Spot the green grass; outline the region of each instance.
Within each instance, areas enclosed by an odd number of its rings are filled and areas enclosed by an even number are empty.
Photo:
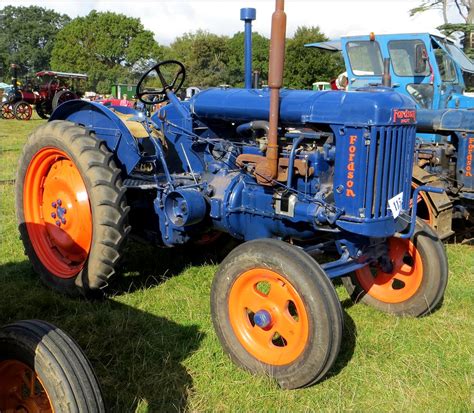
[[[216,265],[190,265],[178,250],[157,251],[140,245],[131,245],[127,254],[126,276],[116,287],[120,292],[105,302],[89,302],[64,298],[43,287],[32,270],[18,238],[14,214],[14,185],[9,181],[14,178],[17,159],[27,133],[43,122],[39,120],[26,122],[0,120],[0,287],[3,295],[0,301],[0,324],[26,318],[40,318],[54,323],[68,331],[82,346],[90,359],[100,380],[111,412],[155,412],[179,410],[200,411],[344,411],[471,412],[473,407],[474,279],[474,248],[466,245],[448,245],[450,279],[443,306],[432,315],[421,319],[399,318],[384,314],[362,305],[352,305],[341,286],[338,290],[345,312],[345,329],[343,346],[337,362],[325,381],[308,389],[282,392],[270,379],[250,375],[237,367],[223,353],[212,327],[209,305],[209,292]]]

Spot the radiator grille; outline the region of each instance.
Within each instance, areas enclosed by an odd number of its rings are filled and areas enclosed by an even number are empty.
[[[408,209],[410,194],[415,133],[415,126],[394,126],[392,127],[376,127],[371,130],[370,141],[368,149],[366,174],[367,180],[364,203],[365,218],[382,218],[392,214],[388,206],[388,200],[403,191],[403,209]]]

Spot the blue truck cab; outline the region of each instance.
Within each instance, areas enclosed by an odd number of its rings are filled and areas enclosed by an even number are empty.
[[[315,47],[331,51],[339,51],[343,54],[348,80],[348,89],[352,90],[372,84],[381,84],[383,72],[383,58],[391,58],[390,74],[392,79],[392,87],[400,93],[410,96],[414,101],[419,109],[469,108],[474,107],[474,97],[465,95],[466,86],[463,72],[474,73],[474,64],[454,43],[451,39],[442,36],[427,33],[375,35],[372,33],[368,35],[343,37],[337,41],[307,44],[306,47]]]

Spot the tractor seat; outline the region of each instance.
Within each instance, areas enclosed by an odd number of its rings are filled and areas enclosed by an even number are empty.
[[[130,119],[134,117],[129,114],[125,114],[113,109],[114,108],[108,108],[111,110],[121,119],[134,138],[138,139],[149,138],[149,134],[143,124],[135,120]]]

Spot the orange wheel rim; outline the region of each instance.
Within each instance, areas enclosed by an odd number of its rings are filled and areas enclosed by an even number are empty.
[[[423,277],[423,265],[421,257],[415,246],[411,241],[395,238],[389,239],[389,257],[393,266],[393,270],[390,274],[385,272],[378,266],[369,266],[356,270],[355,274],[362,288],[367,294],[380,301],[388,303],[400,303],[405,301],[412,297],[418,290],[421,284]]]
[[[70,278],[75,276],[83,267],[87,259],[92,241],[92,217],[89,197],[83,180],[78,169],[66,153],[56,148],[46,147],[35,154],[29,165],[25,176],[23,192],[24,200],[24,216],[29,237],[36,254],[41,262],[49,272],[60,278]]]
[[[0,411],[5,412],[14,412],[43,413],[54,412],[50,398],[45,389],[43,384],[34,371],[25,364],[16,360],[5,360],[0,363]]]
[[[288,280],[276,272],[262,268],[257,268],[246,271],[238,277],[231,288],[229,295],[229,316],[234,333],[241,344],[254,358],[271,365],[284,365],[295,361],[303,352],[307,344],[309,333],[309,327],[308,318],[303,300]]]

